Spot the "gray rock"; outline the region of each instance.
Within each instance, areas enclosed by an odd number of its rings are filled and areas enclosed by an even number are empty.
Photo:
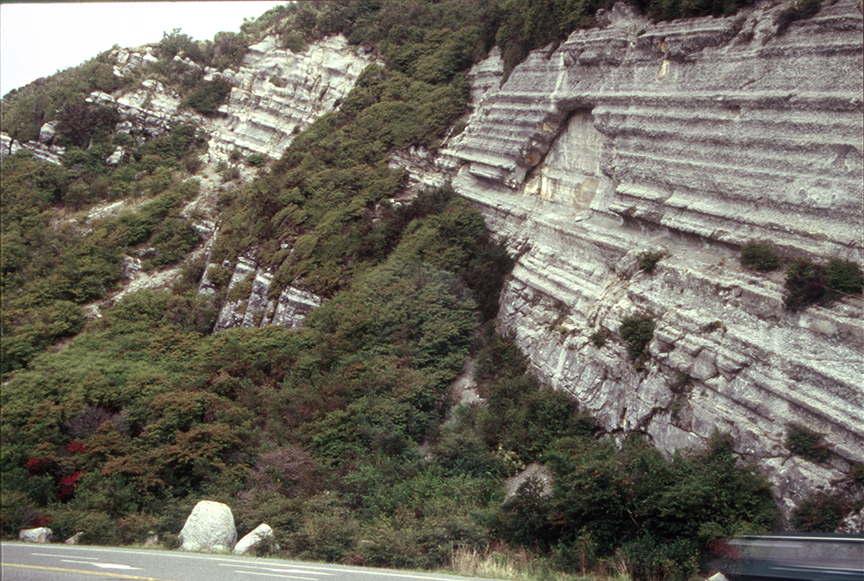
[[[77,532],[72,536],[67,539],[64,543],[68,545],[76,545],[80,544],[81,539],[85,533],[81,532]]]
[[[253,554],[260,550],[268,548],[274,543],[275,539],[274,533],[271,527],[266,524],[261,524],[241,539],[234,548],[234,554]]]
[[[120,164],[127,156],[127,152],[122,146],[118,146],[112,154],[107,158],[106,157],[105,163],[112,166]]]
[[[41,528],[28,529],[24,529],[19,532],[19,540],[23,542],[46,544],[50,542],[53,536],[53,533],[51,529],[46,527],[39,527]]]
[[[237,540],[237,535],[233,515],[228,505],[211,501],[200,501],[193,509],[178,537],[182,551],[229,551],[233,549]]]
[[[56,127],[56,122],[48,122],[43,124],[40,130],[38,141],[45,145],[51,145],[53,142],[57,132]]]

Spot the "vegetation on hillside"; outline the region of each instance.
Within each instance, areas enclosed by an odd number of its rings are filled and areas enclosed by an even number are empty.
[[[13,537],[21,527],[49,524],[59,539],[83,530],[85,543],[135,543],[153,529],[171,546],[192,506],[204,497],[231,505],[241,535],[264,521],[273,526],[286,556],[359,564],[431,568],[449,565],[456,549],[525,551],[564,571],[585,571],[623,562],[634,577],[680,579],[693,574],[715,541],[729,535],[772,528],[776,512],[766,480],[733,454],[729,437],[716,433],[705,451],[680,451],[666,459],[638,434],[618,439],[602,433],[573,399],[536,381],[512,340],[491,331],[501,287],[511,264],[502,242],[492,240],[479,213],[447,186],[424,191],[409,203],[393,203],[403,191],[406,175],[387,166],[391,151],[412,146],[435,150],[468,105],[467,68],[498,43],[510,69],[532,49],[559,41],[578,26],[587,26],[603,2],[480,0],[473,2],[306,2],[278,8],[208,42],[195,41],[178,30],[165,34],[158,48],[159,62],[144,71],[179,91],[188,107],[215,114],[226,90],[172,60],[176,55],[215,68],[236,67],[249,44],[274,31],[292,51],[334,32],[377,50],[386,64],[368,67],[338,109],[312,124],[252,184],[222,193],[220,233],[212,252],[212,280],[223,288],[231,271],[220,267],[245,252],[275,272],[273,294],[292,284],[328,298],[299,331],[275,327],[234,329],[210,335],[219,302],[194,292],[204,265],[190,262],[172,288],[129,294],[88,323],[83,306],[110,295],[122,278],[123,255],[141,256],[146,269],[175,264],[200,242],[179,208],[197,193],[203,139],[193,125],[179,125],[157,137],[118,132],[122,120],[114,110],[83,103],[90,90],[114,90],[127,82],[114,77],[105,56],[6,96],[3,126],[17,140],[33,139],[56,110],[60,143],[69,146],[60,167],[19,154],[4,158],[2,192],[3,389],[1,533]],[[477,390],[486,402],[454,407],[448,388],[470,356],[477,360]],[[619,333],[636,365],[643,359],[655,322],[643,317],[624,321]],[[655,16],[726,13],[740,4],[651,4],[642,6]],[[551,487],[530,479],[505,498],[502,483],[532,462],[546,462],[555,477]],[[86,219],[79,212],[97,203],[123,199],[129,209],[116,216]],[[860,289],[859,277],[840,264],[830,267],[839,289]],[[119,147],[127,153],[116,165],[105,161]],[[267,159],[248,157],[249,165],[265,166]]]

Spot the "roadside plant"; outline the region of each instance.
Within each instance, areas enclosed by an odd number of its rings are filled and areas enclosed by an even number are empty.
[[[803,501],[792,515],[791,523],[795,529],[801,532],[811,532],[830,533],[835,531],[840,524],[846,512],[846,504],[840,495],[835,495],[820,494],[815,497]]]

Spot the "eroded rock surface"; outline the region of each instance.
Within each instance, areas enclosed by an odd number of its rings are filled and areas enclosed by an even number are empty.
[[[498,322],[501,331],[513,331],[541,378],[574,395],[608,432],[642,430],[663,450],[701,445],[715,429],[732,433],[740,454],[761,461],[789,508],[816,489],[827,489],[855,463],[864,460],[864,337],[860,297],[792,313],[783,308],[783,273],[757,274],[740,268],[740,246],[750,240],[770,240],[785,257],[804,256],[823,262],[834,256],[862,263],[862,16],[857,1],[841,0],[778,36],[772,19],[784,6],[761,4],[743,15],[652,24],[621,3],[598,18],[606,27],[574,32],[548,59],[546,50],[535,51],[500,88],[488,83],[464,132],[450,142],[439,162],[457,173],[453,186],[480,207],[497,236],[507,239],[518,260],[504,291]],[[636,371],[617,333],[623,318],[647,314],[658,324],[644,371]],[[834,454],[825,466],[794,457],[784,445],[787,423],[799,423],[824,434]],[[651,274],[637,269],[637,256],[646,250],[667,252]]]

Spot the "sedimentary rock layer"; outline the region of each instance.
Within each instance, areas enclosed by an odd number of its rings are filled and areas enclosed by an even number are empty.
[[[861,299],[851,298],[794,313],[783,309],[783,273],[757,274],[740,268],[739,247],[749,240],[770,241],[783,257],[862,259],[862,19],[858,2],[841,0],[779,34],[773,18],[786,6],[759,5],[742,15],[652,24],[621,4],[597,17],[604,27],[577,32],[553,52],[538,50],[514,70],[505,84],[483,91],[466,130],[449,144],[441,158],[443,167],[459,170],[453,185],[480,206],[496,235],[507,239],[518,259],[503,296],[498,326],[514,333],[540,375],[556,387],[572,392],[609,432],[636,430],[648,433],[662,450],[700,444],[716,429],[734,434],[738,452],[762,460],[790,507],[804,490],[825,486],[852,462],[864,460],[864,360]],[[823,433],[834,453],[828,465],[819,466],[793,457],[783,445],[788,423],[799,423]],[[657,324],[644,371],[635,369],[617,333],[627,315],[649,315]],[[667,252],[651,274],[637,269],[637,255],[647,250]]]

